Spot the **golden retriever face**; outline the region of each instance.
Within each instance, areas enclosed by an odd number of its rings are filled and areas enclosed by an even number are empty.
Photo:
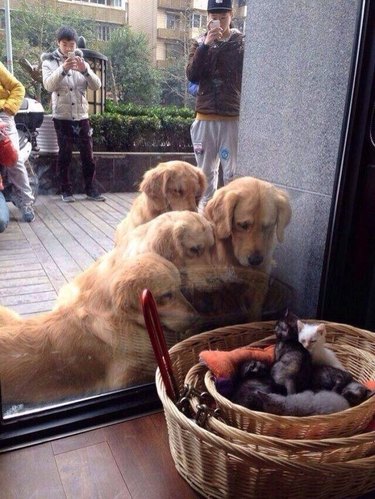
[[[183,331],[196,317],[196,312],[183,296],[180,290],[181,280],[178,269],[170,262],[155,253],[146,253],[129,259],[123,259],[123,264],[119,266],[110,278],[111,282],[110,293],[112,297],[113,307],[119,315],[125,314],[126,322],[133,321],[144,326],[144,322],[141,307],[140,298],[143,290],[147,288],[151,291],[157,304],[161,322],[164,326],[174,331]]]
[[[243,177],[235,180],[218,190],[206,206],[205,213],[208,219],[214,222],[216,234],[219,240],[229,240],[231,245],[235,260],[243,266],[251,266],[261,269],[269,265],[276,238],[279,242],[283,242],[284,230],[291,218],[291,207],[287,193],[267,182],[251,177]]]
[[[211,264],[211,258],[210,251],[214,243],[214,235],[213,226],[206,218],[199,214],[190,211],[167,212],[160,215],[146,224],[139,226],[132,231],[123,242],[123,255],[129,257],[149,251],[157,253],[172,262],[178,267],[190,267],[196,265]]]
[[[170,162],[161,163],[156,167],[146,172],[140,187],[140,191],[146,194],[153,202],[155,206],[160,212],[188,210],[191,211],[197,211],[198,203],[206,188],[206,180],[204,175],[200,169],[186,162],[180,161],[168,161]]]

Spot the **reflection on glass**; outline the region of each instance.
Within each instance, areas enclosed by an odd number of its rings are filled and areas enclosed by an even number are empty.
[[[217,191],[206,171],[180,161],[168,161],[147,172],[141,185],[141,190],[124,222],[121,240],[116,239],[116,246],[60,290],[52,311],[33,317],[20,318],[0,308],[0,371],[3,408],[8,416],[31,410],[153,381],[155,362],[141,312],[139,297],[144,288],[149,288],[155,297],[169,347],[190,335],[213,328],[277,316],[289,301],[292,290],[275,280],[270,278],[274,245],[282,242],[284,229],[290,220],[290,205],[285,193],[268,184],[257,186],[258,197],[254,195],[252,181],[242,179],[235,189],[227,185]],[[115,28],[100,20],[92,26],[81,19],[80,27],[90,46],[109,58],[106,82],[107,113],[93,117],[95,146],[111,151],[139,150],[193,151],[190,135],[195,99],[187,93],[186,65],[194,59],[189,47],[199,50],[199,41],[191,43],[191,39],[203,40],[208,22],[216,16],[207,13],[207,1],[193,2],[188,10],[184,1],[157,0],[158,14],[152,9],[145,11],[141,1],[127,2],[98,2],[108,11],[114,27],[122,22],[114,6],[126,9],[129,3],[130,26]],[[239,59],[227,58],[219,75],[214,68],[208,79],[201,79],[199,64],[192,72],[200,87],[197,103],[201,102],[208,88],[218,94],[218,108],[213,110],[214,114],[238,118],[243,48],[243,36],[237,30],[233,38],[240,42]],[[17,12],[29,23],[18,23],[14,33],[19,39],[30,38],[38,55],[54,43],[54,31],[61,23],[59,17],[50,33],[48,43],[37,39],[38,10]],[[243,23],[245,9],[235,3],[231,20],[237,27]],[[224,39],[217,40],[209,50],[220,52],[222,46],[231,46],[231,36],[223,29]],[[194,144],[197,160],[211,149],[203,137]],[[228,151],[211,151],[215,161],[228,161]],[[227,114],[226,92],[234,93],[236,102]],[[208,184],[214,187],[211,193],[197,209]],[[41,91],[35,80],[28,87],[30,92]],[[30,32],[22,33],[21,26],[30,25]],[[233,172],[226,172],[224,182],[229,182]],[[196,149],[197,142],[202,143],[201,153]],[[43,96],[48,110],[48,94]],[[196,108],[203,118],[204,110]]]

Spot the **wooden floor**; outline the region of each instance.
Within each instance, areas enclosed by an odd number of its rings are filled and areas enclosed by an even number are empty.
[[[155,414],[58,440],[3,454],[0,454],[0,499],[97,499],[121,499],[126,498],[149,499],[196,499],[200,497],[180,476],[175,469],[169,450],[165,421],[162,413]]]
[[[86,200],[84,195],[78,195],[75,203],[63,203],[59,196],[38,196],[35,205],[36,220],[30,224],[21,222],[19,210],[9,203],[11,214],[10,224],[4,233],[0,234],[0,304],[11,308],[24,316],[28,316],[51,309],[58,292],[63,285],[94,262],[97,258],[112,248],[115,228],[127,213],[136,194],[132,193],[106,194],[107,202],[95,202]]]
[[[69,498],[80,499],[147,498],[152,499],[177,498],[195,498],[199,497],[176,472],[169,450],[166,426],[163,414],[159,413],[57,440],[6,453],[0,455],[0,499],[42,499]],[[24,316],[31,316],[51,309],[60,288],[112,247],[115,227],[128,211],[136,193],[121,193],[117,194],[106,194],[107,203],[88,201],[83,196],[77,196],[78,201],[71,204],[63,203],[59,196],[39,196],[35,205],[36,220],[30,224],[21,222],[19,211],[10,204],[11,220],[6,231],[0,235],[0,303],[11,308]]]

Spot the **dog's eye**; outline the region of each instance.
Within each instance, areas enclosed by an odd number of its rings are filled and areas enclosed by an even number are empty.
[[[168,292],[164,294],[157,298],[157,300],[156,300],[158,305],[162,305],[166,303],[172,299],[173,298],[173,294],[170,292]]]
[[[247,231],[245,230],[249,230],[252,226],[253,225],[249,222],[239,222],[238,225],[241,229]]]

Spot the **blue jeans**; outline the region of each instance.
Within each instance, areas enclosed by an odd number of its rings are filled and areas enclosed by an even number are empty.
[[[5,231],[9,222],[9,210],[7,204],[7,203],[2,192],[0,190],[0,233]]]

